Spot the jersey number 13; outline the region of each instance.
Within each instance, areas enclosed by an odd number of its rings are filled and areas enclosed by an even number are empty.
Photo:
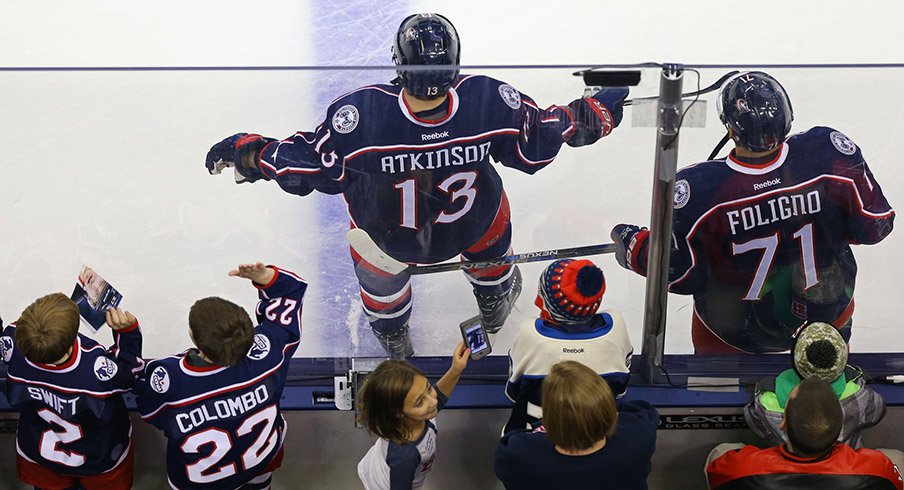
[[[450,204],[460,199],[464,199],[462,206],[457,210],[451,213],[442,210],[435,220],[433,224],[446,224],[454,222],[466,214],[473,206],[477,193],[474,183],[477,177],[477,172],[473,171],[455,173],[448,177],[435,187],[448,196]],[[418,196],[416,183],[416,179],[407,179],[398,183],[393,187],[400,190],[401,201],[400,205],[401,213],[400,226],[412,229],[417,229],[417,200]],[[457,183],[461,184],[458,188],[452,189]]]

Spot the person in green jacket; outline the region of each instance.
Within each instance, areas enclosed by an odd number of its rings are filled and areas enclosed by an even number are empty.
[[[755,397],[744,409],[745,418],[752,431],[767,440],[773,445],[780,445],[787,441],[785,433],[780,430],[789,394],[804,378],[814,375],[828,382],[840,400],[844,417],[842,429],[837,441],[846,443],[857,449],[862,447],[862,434],[863,430],[878,424],[886,413],[884,397],[866,385],[863,372],[857,367],[848,365],[848,347],[838,330],[827,323],[815,322],[804,326],[797,332],[792,350],[793,366],[773,378],[767,378],[757,384]]]

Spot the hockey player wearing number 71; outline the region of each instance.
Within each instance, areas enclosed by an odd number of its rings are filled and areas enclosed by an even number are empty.
[[[210,297],[196,301],[189,313],[189,334],[196,347],[176,355],[150,361],[134,390],[139,413],[144,420],[162,430],[167,439],[166,462],[169,485],[175,489],[220,490],[264,490],[270,488],[271,473],[282,464],[286,424],[280,412],[280,401],[288,372],[290,359],[300,343],[302,305],[307,283],[289,271],[257,263],[240,265],[228,275],[251,280],[260,300],[256,308],[257,328],[243,308],[222,298]]]
[[[724,82],[718,101],[719,115],[736,147],[727,157],[684,167],[676,176],[669,291],[694,296],[692,334],[694,349],[699,354],[780,352],[790,349],[792,334],[803,324],[818,321],[832,324],[849,341],[857,266],[850,244],[874,244],[885,238],[893,229],[894,213],[856,144],[843,133],[828,127],[816,127],[788,137],[794,114],[787,94],[779,82],[763,72],[745,72]],[[648,230],[622,223],[611,231],[619,264],[644,276],[647,270]]]
[[[362,87],[336,99],[327,110],[325,120],[312,132],[300,132],[282,141],[254,134],[238,133],[212,146],[205,163],[212,175],[234,166],[238,183],[274,179],[284,191],[303,196],[315,191],[344,195],[353,227],[364,229],[381,250],[393,258],[406,263],[437,263],[460,255],[470,260],[489,260],[508,254],[511,246],[510,208],[500,177],[491,164],[493,160],[531,175],[552,162],[564,142],[574,147],[588,145],[609,134],[621,121],[623,101],[629,89],[616,87],[566,105],[540,109],[534,101],[506,83],[483,76],[458,74],[460,37],[448,19],[438,14],[415,14],[403,20],[394,38],[393,59],[399,67],[395,83]],[[377,338],[393,359],[414,355],[408,331],[412,293],[409,274],[387,275],[352,252],[364,311]],[[464,271],[472,285],[485,328],[492,332],[502,327],[522,286],[518,267],[504,266]],[[418,69],[431,65],[446,65],[427,70]]]

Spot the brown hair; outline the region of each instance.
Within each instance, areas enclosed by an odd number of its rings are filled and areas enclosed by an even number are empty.
[[[79,313],[78,306],[63,293],[53,293],[37,299],[25,309],[16,323],[15,340],[16,346],[29,361],[46,364],[54,363],[64,357],[75,342],[79,325]]]
[[[837,396],[828,383],[815,375],[805,378],[797,387],[795,396],[788,400],[785,412],[785,429],[793,450],[801,456],[819,456],[825,454],[835,443],[841,430],[843,421],[843,415],[841,406]]]
[[[405,399],[412,386],[417,375],[424,376],[422,372],[406,361],[398,360],[388,360],[383,362],[371,373],[367,377],[360,391],[357,404],[359,412],[358,421],[367,428],[368,432],[382,438],[398,443],[405,443],[407,435],[401,422]]]
[[[573,361],[563,361],[554,365],[543,381],[542,390],[543,423],[548,438],[556,445],[563,449],[571,451],[587,449],[614,432],[617,420],[617,410],[612,392],[607,383],[595,372],[583,364]]]
[[[252,346],[254,331],[253,324],[247,312],[242,308],[234,303],[218,297],[208,297],[195,302],[189,312],[189,327],[193,341],[198,349],[214,363],[221,366],[233,366],[239,363],[246,355]]]

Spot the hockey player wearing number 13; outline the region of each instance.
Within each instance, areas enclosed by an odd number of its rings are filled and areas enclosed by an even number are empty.
[[[290,271],[258,263],[241,265],[228,275],[251,280],[260,300],[256,310],[258,326],[254,327],[248,313],[238,305],[216,296],[196,301],[189,312],[189,334],[196,347],[176,355],[150,361],[134,390],[139,413],[145,421],[162,430],[167,439],[166,461],[168,481],[173,489],[241,490],[264,490],[270,488],[271,473],[281,465],[286,424],[280,412],[280,401],[288,372],[290,359],[300,343],[302,305],[307,283]]]
[[[237,181],[275,180],[284,191],[303,196],[315,190],[329,194],[344,194],[353,227],[362,228],[385,253],[400,261],[411,263],[437,263],[460,255],[470,260],[488,260],[509,254],[511,243],[510,207],[501,180],[490,160],[532,174],[552,162],[564,142],[572,146],[590,145],[619,125],[628,88],[612,88],[565,105],[540,109],[534,101],[506,83],[479,75],[459,75],[460,46],[457,30],[445,17],[435,14],[414,14],[403,20],[394,38],[393,59],[399,67],[396,84],[365,86],[340,97],[328,107],[325,120],[313,132],[300,132],[282,141],[253,134],[239,133],[212,146],[205,163],[212,175],[234,165]],[[352,252],[364,310],[374,332],[392,358],[413,356],[408,326],[412,294],[409,275],[388,276]],[[464,271],[472,284],[485,327],[491,332],[500,329],[521,289],[520,273],[513,266]],[[416,65],[447,65],[420,71]]]
[[[857,267],[850,244],[875,244],[892,232],[894,213],[856,144],[844,134],[829,127],[815,127],[787,138],[794,114],[787,94],[779,82],[761,71],[738,74],[723,84],[718,102],[719,115],[737,147],[725,158],[704,162],[681,169],[676,176],[672,252],[670,256],[669,291],[694,296],[692,335],[695,351],[700,354],[777,352],[789,350],[793,332],[803,324],[819,320],[833,325],[849,340]],[[648,231],[635,225],[616,225],[611,234],[619,249],[615,254],[619,264],[644,276],[647,270]]]

